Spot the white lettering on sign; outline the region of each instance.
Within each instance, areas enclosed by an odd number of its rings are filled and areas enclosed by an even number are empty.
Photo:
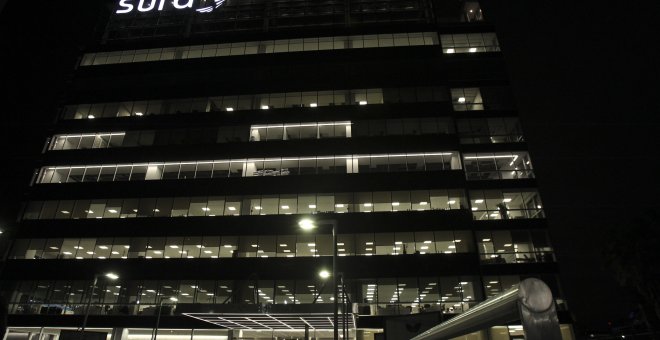
[[[139,0],[138,11],[143,12],[148,12],[154,9],[157,0]],[[148,7],[145,7],[144,5],[145,1],[150,1],[150,3]],[[160,1],[163,2],[163,0]]]
[[[119,0],[119,7],[116,11],[117,14],[124,14],[133,12],[137,7],[137,11],[144,13],[153,11],[157,8],[158,11],[163,11],[167,7],[179,10],[196,8],[196,12],[203,13],[209,13],[225,4],[226,0]],[[198,2],[197,6],[194,5]]]
[[[179,0],[173,0],[173,4],[175,8],[180,9],[188,8],[192,8],[193,4],[193,0],[189,0],[187,4],[183,5],[182,6],[179,2]]]

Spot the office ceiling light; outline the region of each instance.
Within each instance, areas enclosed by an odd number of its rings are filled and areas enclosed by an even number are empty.
[[[230,112],[234,111],[234,108],[230,107],[228,107],[227,106],[226,111]]]
[[[281,244],[278,246],[283,247],[287,247],[287,244]]]
[[[92,114],[90,114],[90,116],[89,114],[87,118],[90,119],[95,119],[95,116]]]
[[[369,103],[366,101],[359,101],[359,105],[366,105]]]
[[[372,207],[372,203],[364,203],[364,207]]]
[[[466,102],[466,98],[464,97],[459,97],[458,99],[458,103],[464,103]]]
[[[210,211],[211,209],[207,207],[202,207],[201,209],[206,212]]]
[[[451,54],[455,53],[455,49],[451,48],[450,48],[446,50],[446,53]]]
[[[263,110],[268,110],[269,108],[270,107],[266,105],[262,105],[261,108]]]
[[[291,208],[287,205],[283,205],[280,207],[284,210],[287,210]]]
[[[489,238],[486,238],[482,239],[482,242],[489,242],[492,240]]]
[[[479,209],[476,207],[472,207],[471,209],[472,211],[476,211]]]
[[[398,206],[401,204],[398,202],[392,202],[392,206]]]
[[[318,106],[317,103],[312,103],[311,102],[310,107],[315,108]]]
[[[141,112],[135,112],[135,115],[138,116],[143,116],[143,113]]]
[[[311,204],[307,206],[311,209],[315,209],[318,207],[314,204]]]
[[[504,203],[508,203],[512,201],[512,199],[510,198],[504,198],[503,201]]]
[[[231,248],[234,246],[230,245],[224,245],[225,248]]]
[[[338,208],[343,208],[346,206],[343,204],[336,204],[335,207]]]
[[[234,211],[237,209],[235,207],[231,206],[227,208],[229,209],[227,210]]]
[[[105,250],[110,249],[106,246],[99,246],[99,249],[101,249]]]
[[[169,247],[173,249],[175,249],[179,248],[178,245],[170,245]]]
[[[257,210],[262,210],[262,207],[260,206],[255,206],[254,209]]]
[[[471,49],[470,47],[468,51],[471,53],[473,53],[477,51],[477,48],[473,47]]]
[[[422,206],[424,206],[428,205],[428,202],[423,202],[425,201],[418,203]]]
[[[449,199],[448,204],[452,205],[456,203],[456,201],[454,200],[450,200]]]

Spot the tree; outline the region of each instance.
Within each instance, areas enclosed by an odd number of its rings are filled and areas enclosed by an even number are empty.
[[[650,332],[660,329],[660,213],[655,210],[651,210],[633,219],[630,223],[612,230],[608,233],[604,256],[606,263],[610,268],[621,286],[628,289],[637,296],[643,318]]]

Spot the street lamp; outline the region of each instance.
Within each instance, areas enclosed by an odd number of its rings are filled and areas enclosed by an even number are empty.
[[[337,235],[336,230],[337,224],[337,220],[322,220],[316,222],[310,219],[302,219],[298,224],[301,229],[308,231],[315,229],[318,224],[332,224],[332,255],[332,273],[333,293],[334,297],[333,304],[333,322],[334,340],[339,340],[338,321],[338,310],[337,267],[336,263],[337,259]],[[320,274],[322,278],[327,278],[331,274],[324,270]]]
[[[158,304],[157,315],[156,324],[153,332],[152,333],[152,340],[155,340],[158,332],[159,324],[161,313],[163,302],[167,299],[173,302],[177,302],[179,300],[175,297],[168,297],[162,296],[164,297],[160,297],[160,300]]]
[[[86,326],[88,318],[90,312],[92,297],[94,293],[95,287],[97,283],[100,276],[104,276],[111,280],[115,280],[119,278],[119,276],[115,274],[110,272],[105,274],[95,274],[92,285],[87,304],[85,309],[85,313],[81,330],[80,337],[82,339],[84,339],[84,333]]]

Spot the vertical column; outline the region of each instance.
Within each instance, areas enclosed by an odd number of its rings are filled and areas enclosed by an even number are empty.
[[[127,340],[128,336],[128,329],[124,328],[113,328],[111,335],[111,340]]]

